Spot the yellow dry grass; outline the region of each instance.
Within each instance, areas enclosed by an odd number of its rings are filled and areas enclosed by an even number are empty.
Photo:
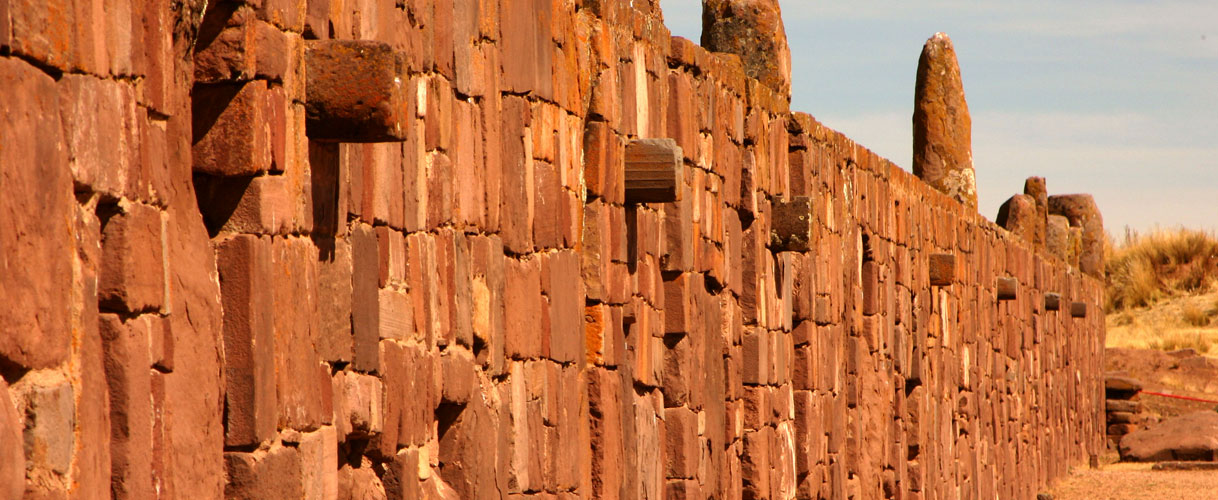
[[[1107,346],[1167,350],[1191,348],[1201,353],[1218,355],[1218,238],[1209,232],[1181,229],[1158,230],[1142,236],[1127,230],[1123,243],[1114,246],[1110,238],[1106,262],[1107,278]]]

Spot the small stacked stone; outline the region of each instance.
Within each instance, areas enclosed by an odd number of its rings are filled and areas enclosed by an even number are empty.
[[[1105,391],[1106,395],[1105,408],[1107,438],[1110,446],[1116,447],[1125,435],[1137,429],[1142,420],[1142,403],[1136,398],[1143,385],[1135,379],[1110,373],[1105,380]]]

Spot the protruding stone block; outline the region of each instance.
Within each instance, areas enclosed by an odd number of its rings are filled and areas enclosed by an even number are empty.
[[[1045,305],[1045,311],[1056,311],[1060,310],[1061,304],[1062,299],[1060,294],[1056,293],[1047,293],[1044,295]]]
[[[627,203],[666,203],[681,201],[681,187],[684,182],[683,175],[682,151],[673,139],[640,139],[633,141],[626,146],[624,175],[625,187],[625,199]]]
[[[1102,216],[1092,196],[1088,194],[1055,195],[1048,198],[1049,213],[1064,216],[1069,220],[1070,226],[1081,228],[1082,233],[1081,244],[1081,251],[1079,255],[1079,268],[1085,273],[1102,278],[1104,270],[1104,234]]]
[[[950,286],[955,278],[955,256],[952,254],[933,254],[929,256],[929,281],[932,286]]]
[[[1038,228],[1044,228],[1038,225],[1038,214],[1035,199],[1025,194],[1016,194],[1007,200],[1000,208],[995,223],[1028,242],[1035,244]]]
[[[266,82],[259,80],[240,84],[210,85],[197,85],[192,92],[192,124],[194,133],[193,156],[193,168],[195,172],[215,176],[246,176],[268,171],[271,167],[271,126],[268,107],[269,94]]]
[[[712,52],[724,52],[738,55],[744,63],[746,74],[784,96],[789,96],[791,80],[791,57],[778,0],[703,0],[703,24],[701,45]]]
[[[405,141],[410,119],[406,86],[402,78],[405,72],[402,66],[403,58],[386,43],[367,40],[319,40],[306,43],[306,91],[307,135],[311,140],[323,141],[367,143]]]
[[[996,283],[996,291],[997,299],[1001,301],[1006,300],[1013,300],[1017,297],[1018,285],[1018,279],[1013,277],[998,277]]]
[[[98,294],[101,307],[105,309],[126,312],[136,312],[159,309],[163,306],[165,293],[165,273],[161,213],[155,208],[137,203],[120,205],[122,212],[110,218],[103,230],[103,256],[98,281]]]
[[[787,201],[781,201],[773,203],[773,213],[771,229],[771,246],[782,250],[803,252],[811,249],[811,243],[813,235],[813,215],[811,197],[800,196]]]
[[[1084,318],[1087,316],[1088,308],[1086,303],[1082,302],[1073,302],[1071,305],[1071,316],[1075,318]]]
[[[913,118],[914,145],[913,172],[925,182],[972,209],[977,207],[975,174],[971,149],[971,123],[954,46],[947,34],[937,33],[925,43],[918,65],[915,93],[915,108]]]

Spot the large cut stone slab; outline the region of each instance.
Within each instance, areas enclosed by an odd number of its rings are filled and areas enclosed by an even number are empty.
[[[387,43],[365,40],[320,40],[307,42],[306,51],[306,96],[307,134],[310,139],[324,141],[369,143],[403,141],[407,137],[409,114],[406,84],[403,80],[403,58]]]
[[[1218,413],[1209,409],[1167,419],[1152,427],[1127,434],[1122,438],[1119,449],[1122,460],[1141,461],[1186,460],[1203,460],[1212,461],[1218,458]]]
[[[971,122],[956,55],[951,39],[945,33],[937,33],[924,44],[918,66],[915,91],[915,108],[913,118],[914,145],[913,172],[925,182],[971,208],[976,208],[977,202],[974,166],[971,150]]]

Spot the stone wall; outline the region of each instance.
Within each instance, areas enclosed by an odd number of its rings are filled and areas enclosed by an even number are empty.
[[[711,53],[667,32],[655,1],[571,0],[255,0],[248,3],[139,0],[0,0],[0,300],[0,498],[505,498],[1026,498],[1103,447],[1102,284],[994,224],[807,115],[787,111],[788,98],[746,77],[738,57]],[[394,49],[390,74],[376,130],[330,127],[347,135],[338,143],[317,105],[349,93],[315,84],[307,62],[327,38],[379,40]],[[681,149],[676,195],[669,202],[638,202],[623,169],[629,143],[636,138],[672,138]]]

